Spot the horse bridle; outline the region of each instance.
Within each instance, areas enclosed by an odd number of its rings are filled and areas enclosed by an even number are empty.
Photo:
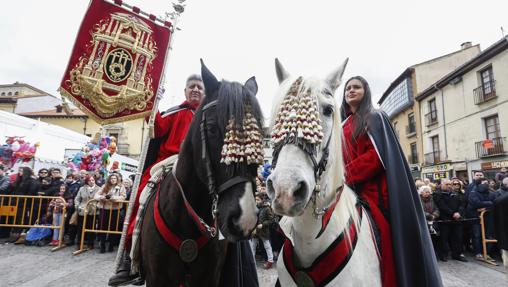
[[[309,145],[302,141],[297,140],[295,137],[288,137],[281,143],[274,148],[272,156],[272,168],[275,168],[277,163],[278,157],[281,150],[285,145],[290,144],[294,144],[308,155],[313,165],[314,169],[314,173],[316,185],[314,192],[318,192],[321,190],[320,181],[322,173],[325,171],[328,163],[329,153],[329,147],[331,140],[332,133],[330,131],[330,134],[325,145],[323,149],[321,158],[318,163],[316,156],[316,150],[313,145]],[[336,123],[332,123],[332,131],[334,124]]]
[[[254,182],[248,178],[244,176],[235,176],[229,179],[223,183],[221,185],[217,186],[210,159],[207,147],[207,138],[206,111],[211,108],[217,106],[217,99],[205,105],[202,109],[202,115],[200,123],[200,132],[202,149],[201,152],[201,158],[205,164],[206,178],[209,191],[209,194],[213,196],[212,209],[212,214],[214,222],[216,221],[218,213],[218,207],[217,209],[218,202],[220,195],[230,188],[238,184],[246,182],[250,182],[255,186]],[[253,192],[255,192],[255,188],[253,188]]]
[[[323,149],[321,158],[318,163],[316,156],[316,150],[315,145],[308,144],[304,141],[299,140],[295,137],[287,137],[283,142],[278,144],[274,149],[272,155],[272,168],[274,169],[276,166],[279,154],[283,147],[288,144],[294,144],[309,156],[313,165],[314,169],[315,183],[316,182],[310,201],[312,201],[314,205],[313,212],[314,216],[317,217],[327,212],[327,208],[316,208],[316,194],[321,191],[321,176],[327,167],[329,155],[329,146],[331,141],[332,133],[331,131],[330,134]],[[336,122],[332,122],[332,132],[334,127],[335,123]]]

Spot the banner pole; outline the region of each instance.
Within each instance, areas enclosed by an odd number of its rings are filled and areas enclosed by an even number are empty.
[[[137,194],[137,193],[142,191],[138,190],[142,175],[147,155],[149,142],[154,135],[154,123],[159,104],[164,92],[164,88],[159,85],[159,87],[150,116],[148,123],[148,135],[144,137],[143,147],[140,156],[139,163],[131,193],[127,212],[124,220],[121,239],[118,248],[117,254],[115,260],[115,272],[121,263],[121,259],[124,252],[125,240],[130,217],[133,216],[132,211]],[[175,32],[177,30],[178,17],[173,17],[171,36],[167,51],[168,55],[164,64],[163,71],[163,77],[161,82],[164,83],[167,64],[171,59],[172,54],[170,52],[173,47],[175,36]],[[179,16],[180,12],[175,15]]]

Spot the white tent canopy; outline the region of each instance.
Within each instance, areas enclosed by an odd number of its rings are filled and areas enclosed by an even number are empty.
[[[33,144],[39,142],[40,145],[36,153],[36,157],[42,160],[48,160],[62,162],[64,159],[65,149],[81,149],[91,139],[84,135],[65,128],[14,114],[0,110],[0,139],[1,143],[5,142],[6,137],[11,136],[23,136],[25,140]]]

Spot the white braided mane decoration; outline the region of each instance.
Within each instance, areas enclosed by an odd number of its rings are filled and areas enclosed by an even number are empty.
[[[302,86],[303,78],[299,77],[292,85],[289,91],[281,104],[273,126],[271,137],[274,147],[287,143],[301,143],[307,146],[315,147],[322,143],[323,136],[321,122],[317,105],[317,99],[313,98],[310,88],[304,91],[304,87]]]
[[[262,140],[263,138],[260,126],[255,118],[252,114],[250,105],[247,105],[243,121],[242,129],[236,128],[235,119],[231,118],[228,123],[224,140],[224,143],[221,154],[221,163],[228,165],[236,163],[246,163],[247,165],[256,164],[262,164],[264,158],[263,154]]]

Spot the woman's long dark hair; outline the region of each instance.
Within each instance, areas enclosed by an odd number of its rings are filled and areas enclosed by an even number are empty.
[[[22,170],[22,175],[20,176],[18,175],[13,185],[15,189],[19,188],[20,186],[24,184],[32,177],[33,173],[31,168],[27,167],[23,167]]]
[[[366,133],[368,129],[368,121],[369,115],[374,109],[372,104],[372,100],[371,91],[368,83],[363,77],[359,76],[354,76],[347,80],[344,86],[343,98],[340,110],[341,120],[344,121],[350,114],[353,118],[354,129],[353,132],[353,138],[356,139]],[[352,114],[349,104],[347,104],[346,99],[346,87],[350,81],[355,79],[360,81],[364,89],[364,96],[360,105],[354,114]]]
[[[102,188],[102,192],[107,194],[108,192],[109,194],[110,189],[117,186],[121,186],[122,183],[121,180],[120,176],[116,173],[111,173],[107,179],[106,183],[104,184]],[[114,176],[117,178],[117,182],[116,185],[113,186],[110,181],[112,176]]]

